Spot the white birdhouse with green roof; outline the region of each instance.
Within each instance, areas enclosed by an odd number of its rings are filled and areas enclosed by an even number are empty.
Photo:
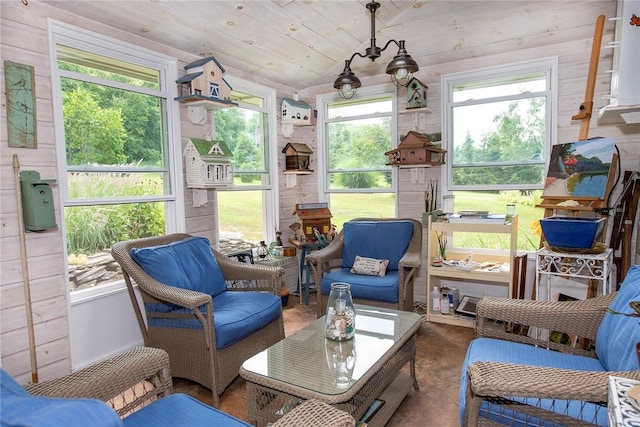
[[[208,188],[232,185],[234,181],[234,172],[233,155],[225,143],[220,140],[212,140],[193,138],[187,138],[185,147],[183,151],[183,155],[185,159],[186,175],[187,188]]]

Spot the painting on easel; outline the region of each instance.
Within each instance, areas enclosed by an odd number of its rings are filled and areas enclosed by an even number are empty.
[[[595,138],[587,140],[563,144],[557,144],[553,146],[548,171],[542,196],[544,198],[587,197],[591,198],[604,199],[611,167],[615,152],[615,138]]]

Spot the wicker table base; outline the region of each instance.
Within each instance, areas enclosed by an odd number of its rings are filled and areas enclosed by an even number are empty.
[[[317,378],[318,383],[323,381],[321,373],[308,372],[300,381],[291,380],[282,381],[267,375],[261,375],[248,371],[243,367],[241,374],[246,380],[248,406],[248,419],[254,424],[260,426],[276,421],[295,406],[308,399],[315,399],[327,403],[352,415],[356,420],[360,419],[376,398],[385,402],[369,422],[367,426],[384,426],[413,386],[418,391],[418,386],[415,376],[416,334],[420,321],[420,316],[415,315],[415,325],[411,324],[392,346],[378,360],[374,361],[365,373],[347,389],[330,392],[322,392],[309,385],[310,379]],[[283,359],[291,358],[290,362],[293,367],[296,363],[296,355],[279,352],[280,359],[278,363],[288,363]],[[399,371],[409,362],[410,375]],[[394,310],[386,310],[387,314],[392,312],[401,313]],[[367,352],[368,348],[362,348],[362,353]],[[286,338],[295,340],[295,336]],[[410,313],[402,312],[404,316]]]

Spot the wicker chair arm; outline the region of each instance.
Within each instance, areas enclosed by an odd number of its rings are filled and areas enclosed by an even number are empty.
[[[502,397],[511,396],[556,399],[571,399],[594,402],[607,402],[608,384],[608,377],[613,375],[625,378],[640,380],[640,371],[617,372],[605,371],[584,371],[494,362],[474,362],[469,365],[467,372],[471,389],[476,395]]]
[[[251,264],[240,262],[214,250],[216,261],[226,281],[251,280],[260,281],[259,285],[245,288],[230,288],[230,290],[237,291],[267,291],[279,296],[279,291],[281,287],[282,278],[284,271],[283,267],[255,264]]]
[[[141,286],[141,281],[138,280],[134,280],[137,284],[142,287],[148,295],[160,301],[178,305],[191,310],[211,302],[212,300],[210,295],[200,292],[176,287],[159,282],[147,275],[148,279],[144,279],[144,285]]]
[[[137,385],[135,393],[127,393],[134,399],[128,398],[125,405],[119,404],[117,411],[120,415],[126,414],[139,407],[159,398],[171,394],[173,389],[169,365],[169,356],[164,350],[147,347],[137,347],[91,366],[53,380],[27,385],[25,387],[29,393],[40,396],[70,398],[95,398],[109,403]],[[138,386],[144,382],[144,386]]]
[[[312,265],[315,266],[323,264],[329,262],[333,260],[341,259],[344,246],[344,244],[342,232],[340,232],[338,236],[331,241],[328,246],[318,250],[310,253],[306,256],[306,260]]]
[[[273,424],[273,427],[298,427],[302,426],[309,427],[351,427],[355,426],[355,420],[351,415],[328,404],[314,399],[310,399],[297,406]]]
[[[576,301],[562,301],[558,302],[529,300],[521,300],[492,297],[483,297],[477,307],[477,315],[476,332],[478,336],[498,337],[504,339],[522,341],[522,337],[516,337],[511,334],[500,333],[500,328],[495,327],[494,320],[562,332],[590,339],[595,339],[596,333],[607,308],[616,294],[612,293],[604,296]]]
[[[399,262],[399,269],[405,268],[406,269],[416,268],[420,268],[421,264],[421,255],[420,251],[416,252],[410,252],[408,251],[401,259]]]

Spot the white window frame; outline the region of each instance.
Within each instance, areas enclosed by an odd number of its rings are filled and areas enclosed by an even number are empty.
[[[442,114],[441,123],[443,148],[453,154],[453,128],[452,112],[454,107],[469,104],[465,101],[453,103],[453,88],[455,84],[468,83],[476,81],[495,80],[521,74],[537,72],[545,72],[548,80],[548,89],[543,93],[547,98],[547,103],[545,111],[546,131],[544,162],[546,166],[549,160],[551,147],[556,140],[557,130],[558,67],[558,57],[551,57],[542,59],[522,62],[442,75],[441,80],[441,108]],[[444,184],[444,194],[450,191],[459,190],[491,190],[514,189],[514,185],[496,185],[484,187],[476,186],[470,188],[463,186],[452,186],[452,164],[450,160],[442,170],[442,180]],[[543,189],[543,181],[538,185],[519,185],[517,189]],[[483,99],[481,103],[490,102],[496,98]],[[516,96],[512,99],[521,99],[522,97]],[[506,96],[499,99],[508,99]]]
[[[346,191],[338,191],[329,189],[328,162],[328,151],[326,139],[325,125],[330,122],[335,121],[343,121],[343,119],[328,120],[327,113],[329,104],[336,102],[345,101],[335,92],[325,94],[320,94],[316,96],[316,104],[318,113],[317,122],[317,139],[319,142],[317,148],[319,161],[317,166],[318,172],[318,192],[320,201],[325,202],[329,202],[331,193],[343,193]],[[395,149],[397,145],[397,94],[395,86],[391,83],[387,83],[358,89],[358,91],[352,100],[371,98],[382,95],[391,95],[392,105],[391,117],[392,121],[391,130],[391,149]],[[390,189],[358,189],[357,193],[390,193],[397,194],[397,168],[392,167],[391,170],[392,177]],[[357,119],[371,117],[377,117],[380,115],[372,115],[368,116],[358,116]],[[398,211],[398,199],[396,196],[395,208],[396,216]]]
[[[262,109],[255,105],[238,103],[240,107],[267,114],[268,138],[266,150],[267,158],[266,163],[269,183],[265,185],[232,186],[225,188],[221,188],[216,191],[238,191],[263,190],[263,228],[266,241],[275,241],[275,227],[279,227],[279,211],[277,203],[279,196],[279,187],[273,184],[278,182],[277,176],[278,164],[278,149],[277,144],[278,140],[276,110],[276,91],[272,88],[231,76],[225,76],[225,81],[235,90],[264,98],[264,105]],[[211,134],[215,135],[215,124],[214,113],[211,111]],[[219,231],[219,216],[215,215],[215,229]],[[218,201],[216,196],[216,210]]]
[[[71,200],[68,195],[66,151],[64,132],[64,120],[62,108],[62,92],[60,80],[65,73],[58,69],[56,50],[56,44],[61,44],[105,56],[137,64],[160,71],[161,91],[151,91],[154,95],[166,97],[166,137],[168,146],[167,157],[168,176],[170,193],[165,195],[135,198],[137,202],[145,202],[160,201],[165,202],[165,229],[167,233],[182,232],[185,226],[184,199],[182,184],[181,142],[179,125],[180,121],[179,108],[173,100],[177,95],[177,59],[104,35],[49,19],[48,31],[49,41],[54,127],[61,212],[61,232],[66,237],[66,231],[63,208],[91,204],[111,204],[123,201],[127,198],[109,199],[95,199]],[[124,280],[101,286],[69,293],[71,304],[100,297],[120,291],[125,287]],[[68,255],[65,237],[63,243],[65,259]],[[68,266],[65,261],[66,272],[68,277]],[[92,79],[82,79],[88,82]],[[99,84],[105,83],[100,79]]]

